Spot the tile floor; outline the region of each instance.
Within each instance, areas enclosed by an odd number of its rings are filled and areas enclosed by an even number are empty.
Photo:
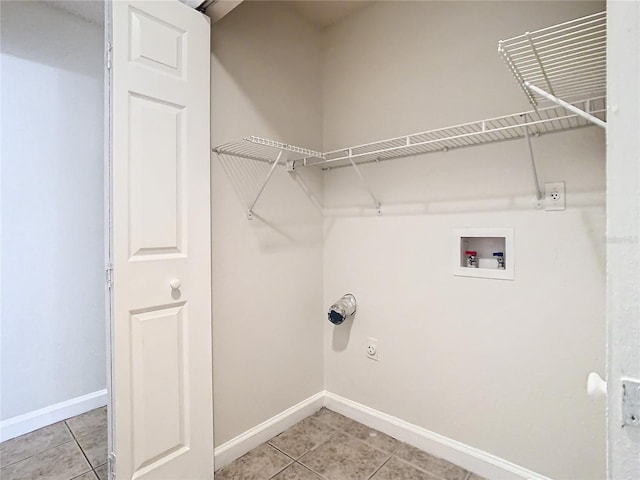
[[[386,480],[485,480],[480,477],[442,459],[435,457],[327,409],[323,408],[315,414],[307,418],[223,468],[216,472],[216,480]]]
[[[216,472],[215,480],[478,480],[482,478],[446,461],[430,455],[327,409],[324,408]],[[0,444],[0,479],[5,480],[107,480],[107,427],[106,406]]]
[[[7,441],[0,443],[0,479],[8,480],[107,480],[107,414],[106,407],[97,409]]]

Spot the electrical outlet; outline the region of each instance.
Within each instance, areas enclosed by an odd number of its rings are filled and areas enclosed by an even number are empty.
[[[565,182],[556,182],[552,183],[545,183],[545,211],[558,211],[566,209],[565,192]]]
[[[367,357],[370,359],[377,361],[379,360],[378,355],[378,340],[372,338],[368,338],[367,341],[366,347]]]

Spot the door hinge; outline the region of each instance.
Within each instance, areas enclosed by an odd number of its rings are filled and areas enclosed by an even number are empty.
[[[632,379],[622,379],[623,394],[622,397],[622,405],[623,427],[640,427],[640,381]]]
[[[107,457],[108,463],[108,480],[115,480],[116,478],[116,473],[115,469],[116,465],[116,457],[114,453],[110,452]]]
[[[106,279],[106,283],[108,288],[111,289],[113,285],[113,265],[110,263],[108,263],[105,270]]]
[[[109,71],[112,67],[112,44],[108,42],[106,50],[106,67]]]

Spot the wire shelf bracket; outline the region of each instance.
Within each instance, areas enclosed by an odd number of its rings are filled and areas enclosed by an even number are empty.
[[[537,110],[540,101],[546,100],[562,107],[601,127],[606,129],[606,122],[588,110],[575,106],[575,102],[583,98],[606,97],[606,12],[600,12],[588,16],[499,41],[498,50],[511,72],[533,106]]]
[[[528,126],[526,125],[527,119],[526,114],[524,117],[524,122],[525,126],[523,128],[524,134],[528,148],[529,156],[531,162],[534,181],[535,186],[535,190],[537,201],[537,205],[540,209],[542,206],[542,202],[543,198],[542,191],[540,187],[539,179],[532,145],[530,135],[528,130]]]
[[[254,136],[250,136],[238,141],[223,144],[211,150],[218,155],[225,155],[269,163],[270,168],[259,190],[247,210],[247,218],[251,221],[254,217],[254,208],[259,200],[272,177],[278,165],[283,165],[289,173],[295,171],[296,162],[301,161],[310,165],[323,160],[324,155],[320,152]]]
[[[378,214],[379,216],[382,213],[381,208],[381,204],[369,186],[357,165],[351,158],[351,164],[362,184],[367,191],[369,195],[373,201]]]

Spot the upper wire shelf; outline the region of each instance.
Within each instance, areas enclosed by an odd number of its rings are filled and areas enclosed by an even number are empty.
[[[538,30],[500,41],[498,47],[499,52],[528,98],[530,103],[535,107],[544,99],[555,101],[554,97],[570,102],[586,98],[592,98],[606,95],[606,11]],[[542,90],[550,95],[545,95],[538,90]]]
[[[526,138],[526,134],[535,136],[592,125],[589,121],[577,114],[569,112],[560,105],[472,122],[356,146],[324,153],[324,161],[313,163],[324,168],[333,168],[351,165],[352,161],[357,164],[361,164],[430,153],[446,151],[452,149],[509,140]],[[598,97],[575,103],[578,107],[589,111],[603,121],[606,111],[606,101],[604,97]]]
[[[589,121],[559,106],[554,106],[451,126],[331,151],[324,153],[253,136],[218,146],[212,149],[217,154],[234,156],[273,164],[279,152],[283,152],[283,158],[278,158],[278,164],[284,165],[288,162],[293,162],[297,166],[316,166],[326,169],[362,164],[438,152],[445,152],[451,149],[524,138],[526,127],[529,134],[535,136],[589,126]],[[606,101],[603,96],[574,103],[579,107],[589,111],[598,118],[605,119]]]
[[[521,35],[499,42],[498,50],[533,106],[534,110],[422,132],[323,153],[254,136],[213,148],[214,153],[250,159],[270,163],[271,167],[254,200],[248,208],[248,218],[253,218],[253,209],[278,165],[285,165],[291,172],[298,166],[315,166],[325,169],[352,166],[371,197],[379,214],[382,206],[357,167],[361,164],[444,151],[452,149],[523,138],[528,142],[538,204],[542,198],[530,137],[593,125],[606,127],[606,11]],[[553,106],[541,108],[540,99],[550,100]]]
[[[216,153],[222,155],[227,155],[265,162],[272,164],[277,159],[278,164],[286,165],[288,163],[303,160],[308,164],[324,161],[324,154],[320,152],[275,141],[254,136],[250,136],[238,141],[227,143],[211,149]]]

